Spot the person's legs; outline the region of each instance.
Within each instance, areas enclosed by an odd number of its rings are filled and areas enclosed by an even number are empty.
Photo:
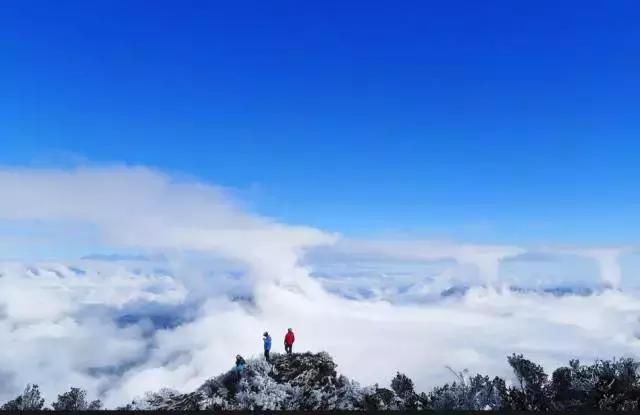
[[[292,345],[286,344],[285,346],[285,350],[287,354],[291,354],[292,352]]]
[[[265,350],[264,353],[266,360],[269,361],[269,350]]]

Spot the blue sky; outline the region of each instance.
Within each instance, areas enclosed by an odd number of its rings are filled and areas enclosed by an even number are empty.
[[[402,233],[451,236],[468,240],[618,243],[637,240],[640,202],[638,153],[640,149],[639,3],[631,1],[606,2],[518,3],[510,1],[410,2],[234,2],[48,1],[8,1],[0,15],[0,141],[0,165],[72,165],[78,162],[140,164],[188,174],[239,190],[255,211],[289,222],[306,224],[355,235]]]

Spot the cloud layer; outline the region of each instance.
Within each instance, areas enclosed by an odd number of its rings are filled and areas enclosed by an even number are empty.
[[[528,247],[413,240],[354,240],[309,227],[285,225],[246,211],[221,188],[143,168],[109,167],[68,170],[5,169],[0,171],[2,247],[33,241],[46,249],[86,242],[125,254],[50,261],[4,261],[0,266],[0,335],[5,345],[0,351],[0,363],[6,379],[0,386],[0,397],[5,400],[22,390],[26,382],[38,382],[50,400],[70,386],[82,386],[112,407],[162,386],[191,390],[207,378],[231,367],[234,354],[259,355],[261,333],[267,328],[277,340],[288,326],[297,330],[296,349],[325,350],[333,355],[344,373],[364,383],[385,382],[398,370],[407,372],[422,389],[451,379],[445,365],[503,375],[507,372],[505,355],[520,351],[552,367],[575,357],[586,359],[634,354],[638,346],[638,299],[635,291],[603,290],[589,296],[560,296],[512,292],[503,286],[535,281],[555,282],[530,270],[525,279],[514,278],[536,266],[569,274],[592,272],[595,286],[604,282],[615,288],[622,284],[621,258],[633,251],[627,247]],[[443,297],[441,292],[459,285],[471,286],[463,295]],[[26,229],[49,229],[36,238]]]

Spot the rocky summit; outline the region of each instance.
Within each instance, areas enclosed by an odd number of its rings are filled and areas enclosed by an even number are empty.
[[[233,370],[208,380],[194,392],[183,394],[167,389],[154,393],[149,393],[142,399],[132,402],[126,409],[197,410],[335,410],[396,409],[403,407],[404,401],[394,391],[375,387],[363,387],[336,372],[336,365],[329,354],[322,352],[286,355],[282,354],[273,354],[270,362],[260,359],[249,359],[245,368],[241,371]]]

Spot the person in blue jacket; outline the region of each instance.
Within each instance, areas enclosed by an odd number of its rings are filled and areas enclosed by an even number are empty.
[[[267,331],[263,333],[264,349],[264,354],[267,361],[271,360],[270,359],[269,352],[270,354],[271,344],[271,338]]]

